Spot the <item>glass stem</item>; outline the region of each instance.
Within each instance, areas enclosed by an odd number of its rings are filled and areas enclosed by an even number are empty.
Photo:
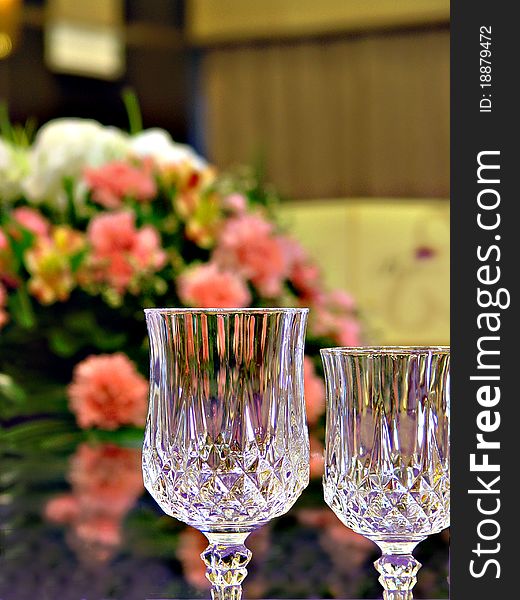
[[[380,574],[379,581],[384,589],[383,596],[384,600],[413,600],[412,590],[417,580],[416,576],[421,566],[420,562],[416,560],[412,554],[413,549],[421,540],[411,542],[377,542],[382,551],[382,556],[374,564],[377,570]]]
[[[216,533],[204,532],[209,542],[208,546],[200,556],[207,567],[206,576],[212,585],[211,594],[212,600],[242,600],[242,583],[247,574],[246,566],[252,557],[251,551],[243,544],[249,533]]]

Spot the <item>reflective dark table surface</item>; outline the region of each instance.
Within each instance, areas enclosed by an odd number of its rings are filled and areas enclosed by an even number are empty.
[[[0,431],[6,443],[1,445],[0,480],[0,600],[123,600],[209,598],[209,589],[199,555],[207,543],[202,534],[163,514],[143,489],[140,468],[140,452],[137,441],[81,438],[64,428],[47,434],[40,431],[38,437],[49,441],[32,447],[27,433],[27,444],[13,444],[8,432]],[[316,477],[290,512],[252,534],[246,543],[254,553],[244,587],[244,598],[341,598],[345,600],[382,597],[373,563],[378,556],[377,547],[344,527],[324,504],[320,480]],[[416,555],[423,565],[415,590],[415,598],[448,598],[448,532],[427,539],[417,548]]]

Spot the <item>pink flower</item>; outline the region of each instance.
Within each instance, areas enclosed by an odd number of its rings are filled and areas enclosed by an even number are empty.
[[[115,429],[121,425],[143,425],[146,416],[148,383],[145,378],[137,372],[132,362],[122,352],[110,355],[93,355],[76,365],[73,374],[73,381],[68,388],[68,393],[71,409],[74,413],[80,427],[85,428],[95,426],[109,430]]]
[[[7,303],[7,293],[4,286],[0,282],[0,329],[8,322],[9,318],[8,312],[4,310]]]
[[[7,251],[9,247],[9,243],[7,237],[4,232],[0,229],[0,252]]]
[[[251,300],[249,290],[241,277],[229,271],[222,270],[215,264],[209,263],[191,268],[178,278],[178,289],[179,297],[185,305],[203,308],[236,308],[248,306]]]
[[[314,299],[321,291],[321,274],[318,266],[309,262],[302,262],[294,265],[290,278],[295,287],[301,294],[303,298]]]
[[[158,231],[153,227],[148,225],[141,228],[137,233],[132,250],[131,258],[136,262],[139,269],[144,271],[151,268],[155,270],[163,266],[166,260],[166,254],[160,248],[160,237]]]
[[[282,238],[286,254],[288,257],[290,265],[290,269],[288,277],[300,296],[302,300],[315,301],[322,293],[322,289],[321,272],[317,265],[313,263],[300,243],[293,239],[288,237]]]
[[[134,213],[124,211],[99,215],[93,218],[89,225],[87,234],[93,250],[92,255],[94,278],[110,285],[119,293],[124,293],[135,277],[152,273],[163,267],[166,261],[166,255],[160,246],[160,238],[156,229],[149,225],[136,230]]]
[[[356,307],[356,303],[354,298],[347,292],[343,290],[334,290],[329,293],[328,300],[331,307],[337,310],[354,311]]]
[[[0,227],[0,283],[2,283],[9,287],[16,287],[18,283],[18,278],[15,271],[14,264],[14,257],[10,245],[9,239],[2,229]]]
[[[107,208],[118,208],[122,203],[123,199],[130,197],[138,201],[143,202],[153,199],[157,193],[156,185],[151,173],[151,169],[147,163],[135,167],[123,161],[114,161],[95,168],[87,168],[84,172],[84,178],[87,184],[92,191],[92,197],[94,201]]]
[[[351,296],[345,292],[337,290],[328,294],[322,294],[316,302],[311,314],[311,328],[314,334],[332,337],[337,344],[344,346],[359,346],[361,342],[361,326],[355,315],[355,302]]]
[[[282,239],[274,233],[274,226],[258,214],[237,216],[230,219],[224,224],[215,253],[215,259],[227,268],[236,271],[252,281],[262,295],[273,298],[282,292],[282,284],[288,273],[289,265],[288,258],[285,253]]]
[[[309,437],[310,445],[310,478],[319,478],[323,475],[324,469],[324,448],[322,444],[312,433]]]
[[[320,301],[313,309],[310,315],[312,322],[312,330],[314,334],[321,336],[334,335],[336,328],[337,321],[335,316],[328,308],[325,301]]]
[[[304,388],[307,418],[308,423],[312,425],[316,423],[319,417],[323,413],[325,406],[325,388],[323,380],[316,374],[314,365],[310,357],[305,356],[304,361]]]
[[[242,194],[238,193],[233,193],[226,196],[222,199],[222,207],[226,210],[232,213],[238,214],[242,214],[245,212],[247,205],[247,201],[246,197]]]
[[[345,317],[337,320],[336,325],[337,332],[336,337],[337,342],[342,346],[359,346],[361,343],[361,326],[359,322],[352,317]]]
[[[46,505],[44,510],[46,518],[50,521],[57,523],[68,523],[77,519],[80,513],[80,508],[78,500],[73,494],[64,494],[52,498]]]
[[[35,235],[41,237],[47,237],[49,233],[50,225],[48,221],[36,210],[28,207],[20,207],[13,210],[12,215],[13,219],[20,225]]]

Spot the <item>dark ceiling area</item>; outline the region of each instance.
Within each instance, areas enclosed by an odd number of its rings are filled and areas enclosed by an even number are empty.
[[[184,2],[177,0],[129,0],[123,4],[123,30],[125,67],[121,77],[111,80],[53,72],[45,62],[44,49],[46,14],[43,0],[24,2],[16,47],[9,57],[0,61],[0,98],[7,103],[11,120],[23,123],[27,118],[34,117],[39,125],[54,117],[90,117],[106,124],[127,127],[128,121],[121,93],[127,88],[134,90],[139,100],[145,127],[159,126],[167,129],[178,140],[185,141],[190,137],[187,129],[190,86],[190,56],[183,42],[183,24]]]

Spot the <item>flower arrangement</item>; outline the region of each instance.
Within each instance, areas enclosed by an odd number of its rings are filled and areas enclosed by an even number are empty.
[[[247,171],[233,176],[220,174],[189,147],[174,142],[164,130],[152,129],[130,134],[86,119],[57,119],[42,126],[32,142],[11,127],[0,139],[0,324],[4,349],[20,352],[38,346],[42,365],[61,360],[61,382],[67,386],[68,405],[81,429],[115,430],[122,426],[143,426],[146,407],[146,352],[142,308],[159,305],[203,307],[310,306],[309,351],[305,369],[309,424],[316,426],[324,407],[324,393],[316,353],[319,344],[358,344],[360,330],[353,299],[344,292],[326,292],[318,266],[310,260],[303,247],[284,232],[276,222],[275,196]],[[19,383],[30,378],[15,367],[2,369]]]

